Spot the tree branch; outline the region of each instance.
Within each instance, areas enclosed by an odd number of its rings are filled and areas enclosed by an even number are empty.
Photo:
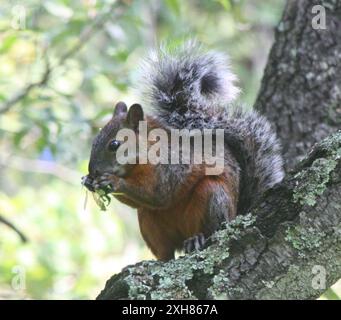
[[[10,98],[6,101],[0,106],[0,114],[3,114],[9,111],[11,107],[30,94],[30,93],[35,87],[39,87],[44,85],[48,82],[51,71],[51,70],[47,56],[45,56],[45,71],[44,71],[40,80],[36,82],[31,83],[27,85],[23,88],[21,89]]]
[[[4,224],[14,231],[20,238],[23,243],[26,243],[28,240],[26,236],[12,223],[7,219],[0,215],[0,223],[2,223]]]
[[[339,200],[341,196],[341,130],[315,146],[309,154],[294,171],[289,174],[283,183],[268,192],[253,210],[251,215],[239,217],[224,229],[215,233],[205,249],[179,258],[166,263],[155,261],[146,261],[124,268],[121,272],[110,279],[97,299],[207,299],[216,298],[239,299],[314,299],[318,297],[341,277],[341,217]],[[315,272],[321,272],[322,281],[314,283]],[[323,271],[326,275],[324,284]]]

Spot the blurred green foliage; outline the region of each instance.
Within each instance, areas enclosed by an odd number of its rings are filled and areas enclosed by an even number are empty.
[[[0,223],[0,298],[32,298],[71,299],[94,298],[109,277],[126,265],[152,256],[140,237],[135,212],[114,200],[108,211],[103,214],[94,204],[90,196],[84,207],[86,193],[80,184],[81,176],[87,174],[87,164],[92,138],[110,115],[115,101],[122,100],[132,104],[140,99],[133,89],[139,62],[152,47],[164,40],[173,45],[194,37],[206,46],[228,52],[244,92],[241,99],[251,105],[255,99],[268,52],[273,39],[273,29],[279,20],[284,4],[283,0],[215,0],[210,1],[198,0],[183,1],[177,0],[125,0],[120,1],[102,0],[27,0],[23,2],[0,2],[0,146],[1,150],[0,169],[0,215],[12,221],[30,240],[23,245],[15,232]]]

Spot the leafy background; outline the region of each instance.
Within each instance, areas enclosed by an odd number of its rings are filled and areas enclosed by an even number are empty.
[[[114,103],[121,99],[132,104],[140,99],[133,89],[138,73],[138,65],[150,48],[163,41],[175,46],[188,38],[196,38],[207,47],[229,52],[243,91],[241,100],[249,105],[253,105],[260,83],[262,73],[273,38],[273,31],[281,16],[284,0],[218,0],[214,1],[194,0],[187,1],[175,0],[127,0],[123,1],[101,0],[28,0],[0,2],[0,215],[14,223],[28,238],[28,243],[23,243],[14,231],[0,223],[0,298],[77,299],[95,298],[110,276],[128,264],[152,257],[139,235],[135,211],[113,200],[108,211],[102,213],[90,198],[86,201],[86,193],[80,184],[81,176],[86,174],[92,138],[110,116]],[[341,291],[339,283],[322,298],[337,299]]]

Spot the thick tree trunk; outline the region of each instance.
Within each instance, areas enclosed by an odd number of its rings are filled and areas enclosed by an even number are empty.
[[[299,159],[303,157],[313,144],[341,127],[341,0],[326,0],[322,1],[314,0],[288,0],[283,17],[276,31],[275,41],[268,60],[261,87],[255,107],[263,113],[273,123],[283,143],[284,154],[288,168],[292,169]],[[313,19],[318,13],[311,13],[315,5],[324,5],[326,16],[326,29],[314,29],[312,25]]]
[[[294,299],[316,299],[324,291],[341,277],[341,137],[341,131],[317,144],[310,154],[300,165],[295,172],[291,172],[282,184],[269,192],[250,215],[238,218],[225,229],[217,232],[210,241],[206,249],[166,263],[154,261],[144,261],[133,266],[126,267],[121,273],[114,276],[108,281],[105,288],[97,299],[209,299],[215,298],[240,299]]]
[[[146,261],[127,267],[108,281],[98,299],[149,299],[221,298],[236,299],[264,299],[268,298],[289,299],[315,299],[341,277],[341,131],[318,144],[294,171],[290,172],[283,183],[267,193],[250,215],[238,218],[225,229],[217,232],[210,241],[206,249],[166,263]],[[258,99],[255,106],[271,120],[283,141],[284,153],[288,168],[292,168],[315,143],[341,127],[341,0],[289,0],[276,33],[276,41],[271,51]],[[316,30],[312,28],[312,6],[322,4],[326,10],[326,30]]]

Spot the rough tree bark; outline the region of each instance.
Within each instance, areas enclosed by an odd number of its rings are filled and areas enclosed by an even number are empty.
[[[316,142],[329,135],[327,139],[314,146],[310,153],[287,176],[284,182],[266,194],[248,216],[240,217],[213,236],[205,249],[169,262],[145,261],[127,267],[108,281],[97,299],[197,299],[225,298],[230,299],[265,299],[269,298],[290,299],[314,299],[341,277],[341,131],[331,135],[341,125],[341,0],[312,1],[308,0],[288,0],[282,20],[277,28],[274,46],[271,51],[258,98],[255,107],[267,116],[274,125],[283,142],[284,153],[288,168],[292,168]],[[312,9],[313,5],[323,5],[326,10],[326,30],[316,30],[312,29]],[[326,276],[324,286],[324,272]]]
[[[270,54],[255,108],[261,111],[273,123],[283,143],[284,154],[288,168],[292,168],[314,144],[341,127],[341,0],[289,0],[284,11],[283,18],[276,30],[275,41]],[[325,8],[326,20],[326,29],[313,29],[312,24],[313,18],[317,17],[318,13],[313,13],[313,8],[320,9],[315,5],[321,5]]]
[[[337,281],[341,276],[341,206],[340,202],[341,192],[341,130],[316,146],[305,160],[300,163],[299,167],[286,178],[285,182],[269,192],[251,214],[244,217],[240,216],[232,223],[214,235],[205,250],[184,256],[166,263],[154,261],[144,261],[133,266],[128,266],[108,281],[105,288],[97,299],[209,299],[216,298],[239,299],[264,299],[268,298],[289,299],[313,299],[319,297],[323,291]],[[324,285],[324,271],[327,277]]]

